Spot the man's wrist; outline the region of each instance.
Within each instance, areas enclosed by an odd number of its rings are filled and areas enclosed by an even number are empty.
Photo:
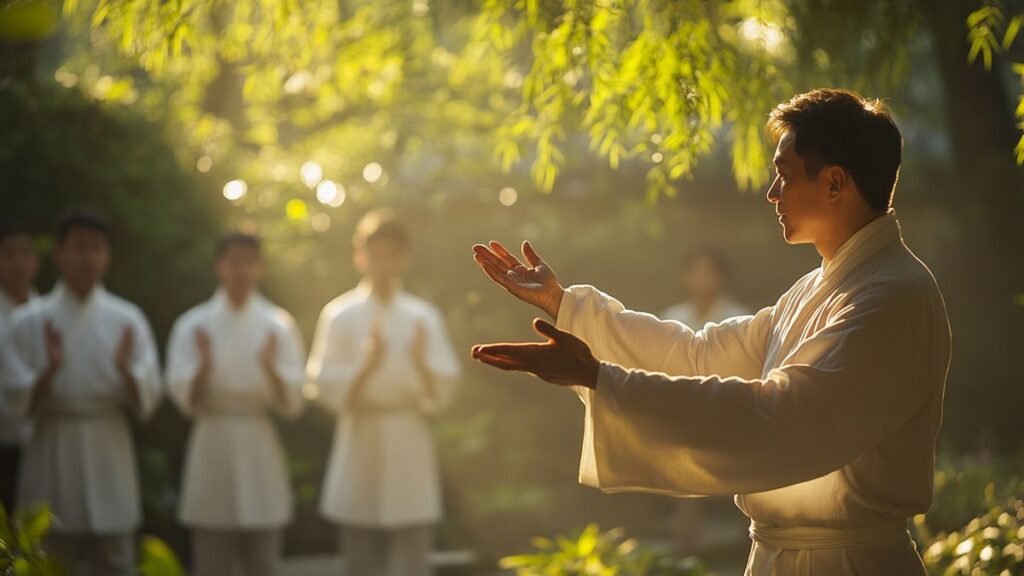
[[[563,287],[559,285],[557,290],[546,311],[552,319],[557,322],[558,316],[562,301],[566,291]]]

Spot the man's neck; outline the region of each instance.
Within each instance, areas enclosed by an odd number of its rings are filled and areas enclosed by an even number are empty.
[[[831,262],[841,247],[859,231],[872,222],[885,215],[884,212],[867,211],[845,221],[836,226],[832,233],[826,237],[814,243],[816,250],[825,262]]]
[[[226,291],[227,302],[232,309],[236,311],[243,309],[248,302],[251,296],[249,292],[233,293],[229,291]]]
[[[378,281],[370,280],[370,291],[373,296],[385,302],[390,301],[398,290],[398,284],[397,280],[391,279],[389,280],[382,280]]]
[[[81,285],[77,285],[65,283],[65,286],[68,292],[78,300],[82,302],[88,299],[95,290],[97,284]]]

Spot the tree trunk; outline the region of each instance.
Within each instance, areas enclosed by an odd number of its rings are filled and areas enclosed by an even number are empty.
[[[958,282],[960,310],[949,310],[954,324],[954,362],[947,404],[952,429],[962,432],[972,428],[980,433],[972,443],[977,447],[1011,450],[1020,447],[1021,439],[1013,424],[1024,401],[1024,342],[1020,329],[1024,307],[1016,302],[1017,295],[1024,294],[1024,233],[1024,171],[1014,163],[1013,149],[1018,137],[1014,118],[1004,82],[997,71],[986,71],[980,61],[969,65],[966,19],[974,4],[961,0],[919,0],[932,41],[944,91],[944,105],[953,148],[953,213],[961,216],[965,259]],[[963,438],[951,438],[954,444],[964,445]]]

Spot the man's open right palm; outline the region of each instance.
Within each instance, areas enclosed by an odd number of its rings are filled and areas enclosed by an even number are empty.
[[[556,318],[564,291],[552,269],[545,263],[528,242],[523,242],[522,251],[526,264],[522,262],[498,242],[493,241],[486,245],[478,244],[473,247],[474,259],[489,277],[516,297],[547,312],[552,318]]]

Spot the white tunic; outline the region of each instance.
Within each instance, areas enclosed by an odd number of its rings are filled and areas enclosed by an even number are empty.
[[[4,396],[0,395],[0,445],[18,445],[26,443],[30,435],[30,426],[25,418],[15,409],[9,405]],[[0,366],[4,366],[3,370],[9,372],[17,369],[17,360],[10,357],[13,353],[10,343],[5,340],[5,333],[10,329],[10,325],[15,309],[19,307],[14,300],[0,287],[0,348]],[[28,306],[34,305],[38,297],[34,292],[29,295],[29,301],[23,305]],[[0,372],[0,378],[4,378],[3,372]],[[8,380],[13,376],[7,376]]]
[[[695,306],[688,302],[683,302],[670,306],[659,317],[665,320],[674,320],[691,327],[702,327],[709,322],[719,322],[732,317],[748,315],[749,310],[727,297],[721,297],[715,301],[705,314],[700,314]]]
[[[179,516],[185,525],[216,529],[251,529],[281,527],[292,518],[293,506],[285,455],[271,416],[272,411],[293,417],[301,411],[305,356],[302,340],[290,315],[257,294],[252,295],[241,309],[234,309],[223,292],[218,292],[210,300],[191,309],[175,322],[168,344],[166,375],[170,396],[184,413],[194,419],[186,456]],[[194,336],[200,328],[209,336],[212,360],[206,395],[200,405],[193,406],[191,400],[192,386],[201,361]],[[282,404],[274,393],[271,382],[261,365],[260,355],[272,333],[277,338],[276,368],[288,391],[286,404]]]
[[[336,523],[369,527],[389,528],[438,522],[442,517],[440,476],[429,416],[449,402],[460,368],[445,329],[441,313],[429,303],[400,290],[387,304],[372,295],[366,283],[328,303],[320,316],[308,367],[309,379],[318,386],[320,400],[339,415],[320,502],[321,514]],[[363,367],[365,343],[375,322],[379,325],[385,355],[377,371],[366,381],[358,407],[345,404],[354,379]],[[419,324],[426,330],[426,364],[434,379],[436,399],[427,399],[409,351]]]
[[[140,495],[132,435],[126,415],[127,410],[144,419],[154,411],[161,394],[158,359],[151,329],[139,308],[97,286],[83,301],[59,284],[35,306],[19,308],[14,317],[11,338],[15,354],[24,367],[23,376],[8,384],[8,395],[24,414],[28,413],[33,384],[48,362],[43,328],[48,320],[62,336],[64,360],[48,394],[32,413],[34,432],[24,452],[18,491],[19,506],[47,501],[58,519],[54,531],[99,534],[127,532],[136,529],[141,520]],[[125,384],[115,365],[115,355],[126,327],[134,332],[134,344],[131,371],[137,383],[140,405],[131,404]]]
[[[618,302],[588,286],[573,286],[563,299],[557,324],[588,342],[602,363],[596,390],[578,390],[587,408],[580,481],[607,491],[640,491],[676,495],[736,494],[737,506],[752,519],[753,546],[746,574],[754,576],[819,574],[893,576],[925,574],[906,529],[907,518],[927,510],[932,496],[934,452],[950,355],[950,332],[942,298],[930,272],[903,244],[894,214],[870,223],[845,243],[832,260],[802,278],[771,307],[694,332],[682,324],[628,311]]]

